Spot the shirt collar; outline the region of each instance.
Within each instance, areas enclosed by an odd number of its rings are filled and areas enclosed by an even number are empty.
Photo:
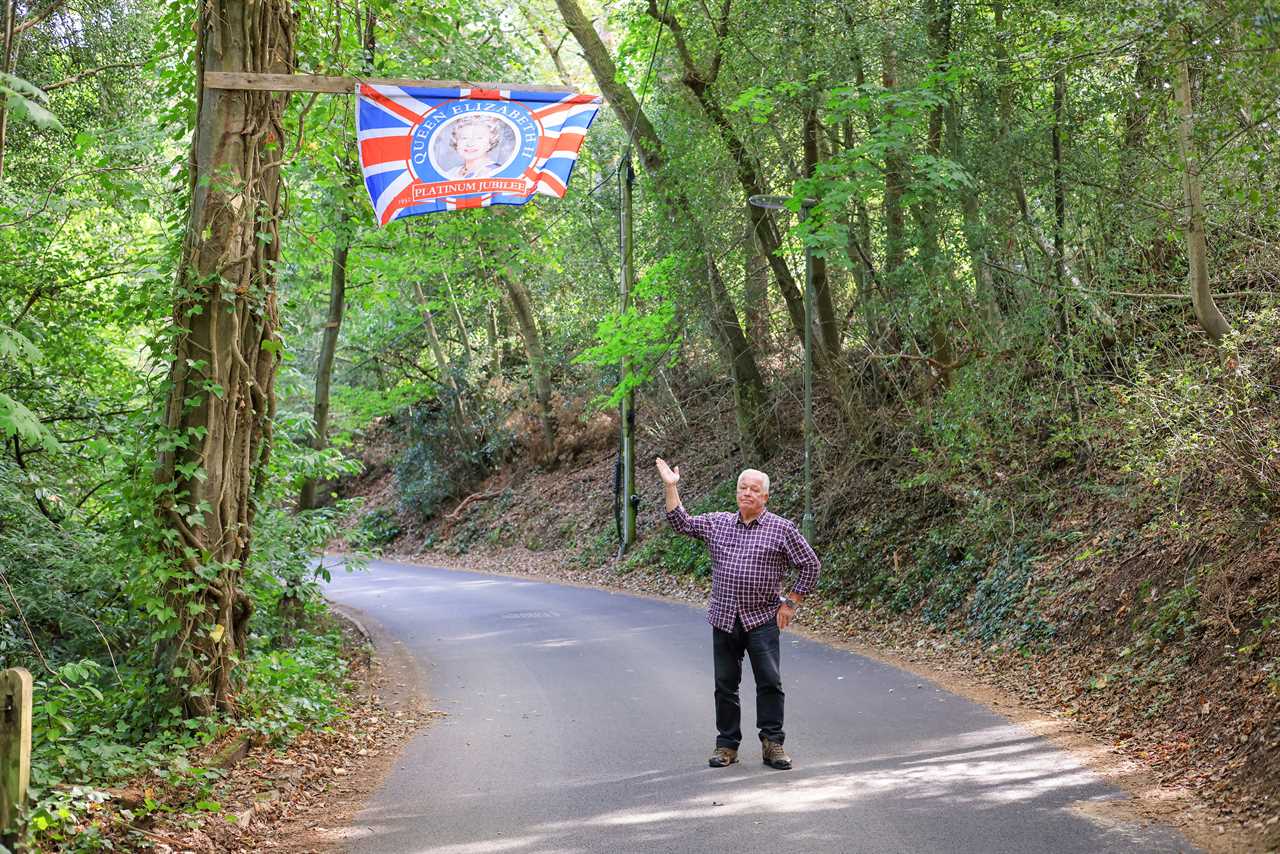
[[[750,522],[744,522],[742,518],[740,510],[735,512],[735,520],[736,524],[741,525],[748,528],[752,528],[758,526],[762,522],[769,511],[767,509],[760,512],[762,513]]]

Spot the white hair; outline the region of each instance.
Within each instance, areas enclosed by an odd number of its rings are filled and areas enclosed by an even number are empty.
[[[738,483],[740,484],[743,477],[750,475],[755,476],[761,479],[764,494],[768,495],[770,492],[770,477],[765,473],[755,469],[748,468],[743,470],[738,477]]]

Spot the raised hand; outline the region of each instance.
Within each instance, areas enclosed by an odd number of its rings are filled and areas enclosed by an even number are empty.
[[[673,468],[668,465],[666,461],[661,458],[656,458],[656,466],[660,477],[665,485],[670,486],[675,486],[680,481],[679,466]]]

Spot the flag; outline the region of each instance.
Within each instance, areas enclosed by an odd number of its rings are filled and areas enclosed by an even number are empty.
[[[586,133],[601,105],[600,97],[567,91],[554,92],[467,88],[425,88],[374,83],[357,83],[356,121],[360,164],[378,224],[409,216],[501,204],[522,205],[537,193],[563,198]]]

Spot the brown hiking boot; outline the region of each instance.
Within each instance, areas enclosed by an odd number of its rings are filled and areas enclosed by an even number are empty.
[[[725,767],[733,764],[737,762],[737,750],[733,748],[721,747],[717,747],[709,759],[709,767]]]
[[[782,770],[790,770],[792,766],[791,759],[785,752],[782,744],[776,743],[762,737],[761,741],[762,745],[763,763],[775,769]]]

